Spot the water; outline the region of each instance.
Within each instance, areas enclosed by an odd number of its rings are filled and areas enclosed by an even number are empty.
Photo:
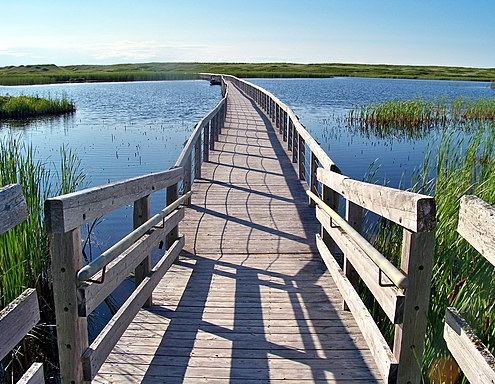
[[[270,91],[291,107],[301,122],[338,166],[344,174],[359,180],[363,179],[370,169],[374,174],[373,181],[396,187],[400,185],[408,187],[412,171],[422,163],[428,142],[434,146],[438,141],[439,133],[434,131],[422,140],[412,140],[401,138],[382,139],[375,137],[370,138],[358,133],[346,126],[345,117],[352,107],[368,105],[392,99],[405,100],[420,98],[428,100],[444,99],[491,97],[495,96],[495,91],[490,88],[491,84],[486,82],[437,81],[396,79],[332,78],[328,79],[253,79],[252,82]]]

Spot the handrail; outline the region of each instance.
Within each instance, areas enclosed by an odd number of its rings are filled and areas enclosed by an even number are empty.
[[[102,269],[121,254],[125,250],[129,248],[134,243],[179,206],[192,196],[191,190],[163,209],[119,241],[86,266],[78,271],[77,278],[79,284],[89,280],[92,276]]]
[[[350,237],[366,254],[378,267],[394,284],[397,287],[403,289],[407,289],[408,285],[408,278],[377,250],[344,219],[335,211],[326,204],[317,196],[308,189],[306,192],[308,196],[316,202],[320,208],[324,210],[332,219],[335,223],[343,229]]]

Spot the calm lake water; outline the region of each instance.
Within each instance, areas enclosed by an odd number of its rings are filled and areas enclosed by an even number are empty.
[[[45,85],[24,87],[0,87],[0,95],[8,94],[15,95],[22,94],[58,97],[65,95],[76,103],[77,110],[72,116],[34,120],[20,124],[3,123],[0,127],[0,138],[11,135],[36,147],[40,158],[53,168],[58,164],[60,146],[67,145],[78,155],[87,178],[87,186],[93,186],[166,169],[173,165],[196,123],[217,104],[221,97],[219,87],[211,87],[207,81],[170,81],[156,82]],[[397,186],[401,178],[407,182],[413,169],[422,162],[427,141],[435,143],[436,133],[423,140],[369,138],[349,130],[345,122],[345,116],[351,108],[390,99],[408,99],[419,97],[424,99],[493,97],[495,93],[489,83],[475,82],[342,78],[325,79],[255,79],[249,80],[269,90],[291,107],[309,131],[346,175],[362,180],[373,162],[377,166],[375,180]],[[104,217],[92,235],[92,252],[95,257],[132,230],[132,205]],[[152,214],[164,207],[164,193],[152,197]]]
[[[4,87],[0,86],[0,94],[22,94],[58,97],[65,95],[76,103],[77,111],[72,115],[58,118],[38,119],[18,124],[3,123],[0,127],[0,138],[11,135],[34,145],[38,151],[38,156],[52,168],[56,168],[60,158],[59,153],[61,145],[67,145],[78,155],[87,178],[87,186],[93,186],[166,169],[173,165],[196,123],[217,104],[221,97],[220,87],[210,86],[208,81],[190,81],[74,84]],[[435,132],[423,140],[370,138],[352,131],[346,126],[345,117],[351,108],[391,99],[408,99],[419,97],[425,99],[494,97],[495,91],[485,82],[438,81],[350,78],[332,78],[328,79],[253,79],[249,80],[272,92],[292,108],[309,131],[346,175],[362,180],[373,163],[376,182],[397,186],[402,178],[406,186],[412,170],[422,162],[427,142],[435,142]],[[106,217],[94,233],[98,248],[105,249],[131,230],[132,220],[121,221],[123,217],[132,217],[132,207],[128,206]],[[152,214],[163,207],[164,193],[152,196]]]

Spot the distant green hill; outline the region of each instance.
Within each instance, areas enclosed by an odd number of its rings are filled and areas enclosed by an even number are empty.
[[[273,78],[320,77],[333,77],[338,76],[394,78],[429,79],[473,80],[486,81],[495,81],[495,68],[477,68],[455,67],[381,65],[346,64],[304,64],[282,63],[261,63],[257,64],[245,63],[146,63],[142,64],[92,65],[59,66],[52,64],[39,65],[9,66],[0,68],[0,85],[21,85],[78,82],[102,82],[160,80],[198,79],[201,72],[231,74],[242,78],[265,77]]]

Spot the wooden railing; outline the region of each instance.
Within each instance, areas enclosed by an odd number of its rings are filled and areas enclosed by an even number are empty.
[[[39,308],[36,290],[29,287],[19,296],[5,308],[0,313],[0,361],[11,352],[11,351],[33,328],[40,320]],[[17,184],[0,188],[0,235],[25,220],[28,216],[27,206],[20,186]],[[22,377],[18,383],[44,383],[43,364],[34,362]]]
[[[449,307],[446,311],[446,315],[444,331],[444,336],[449,350],[470,383],[495,383],[495,358],[491,353],[474,333],[471,328],[454,307]],[[461,199],[458,226],[458,233],[466,240],[485,258],[493,265],[495,265],[495,220],[495,209],[476,196],[463,196]]]
[[[152,305],[152,292],[181,251],[184,245],[184,237],[180,236],[178,226],[184,215],[184,210],[179,206],[189,201],[192,178],[199,177],[201,163],[208,159],[209,150],[213,147],[225,118],[226,102],[225,96],[213,111],[200,121],[185,146],[175,166],[169,170],[55,197],[45,200],[45,219],[49,235],[61,379],[63,383],[78,383],[92,380],[121,336],[141,307]],[[83,266],[80,226],[115,210],[133,203],[133,231],[90,263]],[[133,272],[135,277],[135,290],[90,345],[88,339],[87,317]],[[166,188],[166,208],[150,218],[150,195]],[[150,254],[155,247],[162,248],[164,243],[165,248],[159,261],[152,267]],[[225,95],[226,88],[224,83],[222,89]]]
[[[434,247],[435,211],[434,198],[357,181],[340,174],[340,170],[302,125],[291,109],[272,94],[260,87],[231,76],[224,76],[255,101],[272,121],[285,141],[301,178],[306,180],[311,204],[316,206],[316,215],[322,226],[322,234],[317,236],[317,244],[321,255],[337,284],[345,302],[344,307],[351,310],[367,342],[385,382],[418,383],[421,379],[421,365],[427,321]],[[396,223],[403,228],[402,253],[400,268],[396,268],[361,236],[363,209],[373,212],[386,219]],[[395,327],[393,349],[389,346],[359,295],[359,279],[364,283]],[[345,199],[345,218],[338,214],[341,197]],[[343,255],[343,267],[336,261],[338,247]]]

